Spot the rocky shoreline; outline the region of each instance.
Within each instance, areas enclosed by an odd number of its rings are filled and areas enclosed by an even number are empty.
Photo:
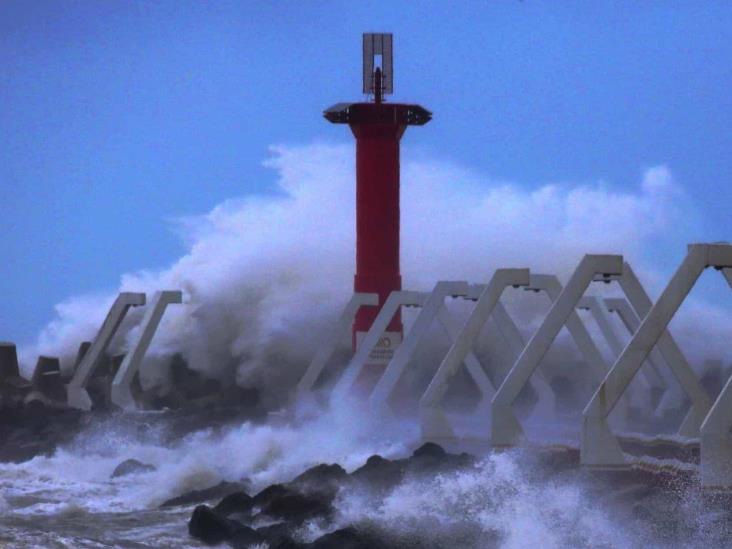
[[[389,460],[377,455],[370,457],[364,465],[349,474],[339,464],[321,464],[307,470],[288,483],[270,485],[253,496],[242,490],[235,490],[224,497],[215,506],[197,505],[187,526],[191,536],[209,544],[226,543],[238,549],[266,543],[271,549],[353,549],[403,547],[386,532],[371,524],[348,525],[321,536],[311,543],[296,541],[296,533],[306,521],[314,521],[325,527],[332,523],[338,512],[336,500],[340,490],[364,490],[374,497],[382,496],[406,478],[416,479],[425,476],[472,467],[476,460],[468,454],[447,454],[439,445],[427,443],[414,452],[408,459]]]
[[[234,548],[265,547],[272,549],[405,549],[415,547],[445,548],[456,547],[501,547],[504,540],[500,529],[489,532],[468,518],[438,529],[439,533],[401,533],[374,520],[344,521],[340,507],[343,493],[361,493],[366,504],[378,508],[401,483],[433,480],[440,475],[457,475],[475,470],[480,460],[468,454],[449,454],[436,444],[426,443],[405,459],[389,460],[375,454],[362,466],[350,473],[337,464],[320,464],[307,470],[287,483],[271,485],[252,495],[241,485],[223,483],[211,489],[187,494],[165,503],[164,506],[201,503],[194,508],[188,524],[189,535],[207,544],[225,543]],[[696,496],[713,517],[717,534],[732,533],[732,499],[725,495],[703,495],[697,492],[698,481],[692,473],[635,469],[621,472],[578,472],[579,458],[577,451],[568,449],[542,451],[530,458],[532,482],[539,483],[565,482],[569,474],[581,477],[590,500],[626,521],[656,529],[660,539],[677,540],[697,528],[683,518],[684,510]],[[435,492],[435,506],[447,506],[451,503]],[[485,505],[488,509],[493,503],[486,499]],[[590,540],[579,540],[580,547]],[[308,535],[314,530],[323,535]],[[211,506],[203,503],[219,500]]]

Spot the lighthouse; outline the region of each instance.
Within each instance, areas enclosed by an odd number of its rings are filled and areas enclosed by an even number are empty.
[[[325,110],[324,117],[331,123],[348,124],[356,140],[356,267],[353,291],[378,294],[379,306],[360,309],[354,320],[352,344],[355,351],[390,293],[401,288],[400,255],[400,140],[408,126],[422,126],[431,120],[431,113],[420,105],[386,102],[386,96],[393,93],[393,34],[365,33],[363,37],[363,91],[367,101],[354,103],[339,103]],[[378,379],[401,342],[403,331],[401,315],[397,313],[369,357],[369,363],[356,386],[370,388]]]

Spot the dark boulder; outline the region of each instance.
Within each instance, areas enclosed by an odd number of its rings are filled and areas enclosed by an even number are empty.
[[[115,478],[137,473],[151,472],[156,471],[156,467],[153,465],[144,463],[134,459],[129,459],[120,463],[114,470],[110,478]]]
[[[247,514],[251,511],[253,504],[253,498],[245,492],[241,491],[230,494],[226,496],[214,507],[214,511],[224,516],[228,516],[235,513],[240,514]]]
[[[233,521],[220,516],[214,512],[207,505],[199,505],[194,510],[191,518],[188,523],[188,530],[190,535],[207,543],[212,544],[217,544],[229,539],[237,529],[239,525]]]
[[[362,531],[352,526],[334,531],[319,538],[307,547],[309,549],[387,549],[389,544],[368,533]]]
[[[325,498],[332,500],[340,488],[350,480],[348,474],[340,465],[334,464],[329,465],[325,464],[320,464],[309,469],[291,481],[288,486],[302,493],[311,494],[317,494]]]
[[[284,495],[293,493],[293,491],[281,484],[274,484],[267,487],[255,495],[252,499],[253,506],[261,507],[265,507],[275,499]]]
[[[291,538],[286,538],[274,543],[269,544],[268,549],[307,549],[311,545],[297,542]]]
[[[435,443],[431,442],[427,442],[421,446],[413,452],[412,457],[417,458],[433,458],[438,459],[445,458],[447,454],[445,450],[439,445]]]
[[[39,455],[52,455],[58,445],[69,443],[88,423],[88,416],[77,410],[70,410],[46,408],[38,409],[27,408],[7,409],[0,414],[0,462],[22,462]]]
[[[440,445],[430,442],[428,442],[419,447],[406,462],[406,466],[409,473],[418,474],[430,474],[472,466],[475,460],[472,456],[466,453],[456,454],[447,453]]]
[[[327,518],[333,514],[333,509],[329,500],[310,495],[305,495],[298,493],[288,493],[275,498],[267,505],[262,508],[262,513],[270,517],[285,520],[298,524],[304,522],[305,520],[320,517]]]
[[[402,480],[404,473],[404,468],[401,463],[385,459],[378,455],[372,455],[363,466],[351,473],[351,478],[360,483],[373,488],[383,489],[395,486]]]
[[[218,498],[224,497],[233,493],[242,491],[244,488],[240,483],[230,483],[225,481],[207,489],[191,491],[163,502],[159,507],[162,508],[185,505],[196,504]]]
[[[262,527],[256,529],[257,533],[264,538],[271,549],[299,549],[305,545],[295,541],[292,537],[292,527],[285,522],[281,522]]]
[[[314,484],[331,483],[339,483],[345,481],[348,477],[347,473],[339,464],[319,464],[307,470],[303,473],[297,476],[290,484],[294,485],[307,487]]]
[[[228,544],[232,546],[236,549],[249,549],[253,546],[259,545],[266,541],[264,537],[255,530],[247,526],[239,524],[237,525],[232,533],[227,540]]]

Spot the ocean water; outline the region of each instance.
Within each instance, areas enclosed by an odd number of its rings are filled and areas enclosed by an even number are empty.
[[[414,447],[417,433],[411,425],[371,425],[352,416],[330,415],[296,426],[274,421],[262,424],[243,423],[220,430],[203,429],[172,440],[164,417],[140,414],[135,421],[112,419],[98,421],[51,457],[39,457],[20,464],[0,464],[0,547],[76,548],[109,547],[198,547],[203,546],[188,536],[186,524],[193,506],[159,510],[161,502],[190,490],[206,488],[223,480],[245,482],[253,493],[272,483],[287,481],[316,463],[340,463],[348,472],[360,466],[374,453],[393,458],[407,455]],[[620,487],[616,490],[601,489],[579,470],[549,475],[542,471],[528,449],[483,456],[472,469],[436,475],[432,478],[406,480],[385,496],[346,488],[337,497],[338,514],[331,524],[308,523],[296,535],[305,542],[344,525],[359,523],[373,525],[411,546],[541,548],[688,547],[730,547],[727,512],[706,507],[698,492],[649,494],[640,486]],[[131,458],[155,465],[157,470],[113,479],[110,474],[121,461]]]

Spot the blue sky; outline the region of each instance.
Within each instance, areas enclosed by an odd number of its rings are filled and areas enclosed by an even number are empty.
[[[272,193],[275,173],[262,165],[272,143],[350,142],[345,128],[329,126],[320,111],[335,102],[360,99],[360,35],[367,30],[395,33],[395,100],[417,101],[434,112],[434,122],[406,134],[407,149],[531,188],[550,182],[604,182],[620,190],[636,186],[644,168],[666,164],[702,216],[689,230],[688,239],[727,240],[732,232],[730,214],[732,162],[732,5],[724,2],[586,2],[490,1],[460,2],[59,2],[5,0],[0,5],[0,246],[3,301],[0,339],[28,342],[53,315],[53,305],[72,295],[116,289],[121,273],[170,265],[185,249],[170,225],[175,217],[204,213],[227,198],[254,193]]]

